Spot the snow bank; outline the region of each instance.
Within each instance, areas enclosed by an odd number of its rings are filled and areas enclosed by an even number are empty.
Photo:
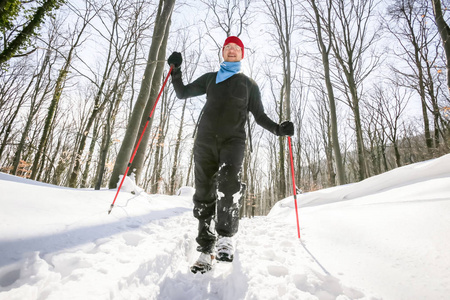
[[[235,261],[231,264],[218,264],[212,272],[202,275],[189,273],[189,266],[197,259],[196,245],[197,221],[192,215],[192,188],[182,187],[175,196],[148,195],[126,179],[111,215],[107,213],[117,190],[103,190],[71,189],[48,185],[0,173],[0,254],[0,300],[29,299],[159,299],[220,299],[224,300],[299,299],[339,300],[358,299],[446,299],[450,293],[450,222],[450,155],[438,159],[404,167],[354,184],[298,195],[301,239],[297,238],[295,211],[292,197],[279,201],[268,216],[241,220],[236,246]]]
[[[441,158],[399,168],[354,184],[319,191],[298,196],[299,212],[299,220],[303,233],[302,240],[331,274],[339,274],[339,278],[345,283],[355,284],[370,292],[382,295],[384,299],[445,299],[450,290],[450,241],[447,237],[450,232],[450,224],[448,216],[450,212],[450,155],[446,155]],[[269,217],[278,220],[282,219],[291,224],[295,224],[294,198],[290,197],[279,201],[270,212]]]
[[[437,159],[426,161],[397,168],[385,173],[371,177],[360,182],[335,187],[324,189],[310,193],[305,193],[297,195],[297,201],[299,208],[332,203],[354,199],[387,191],[409,185],[413,187],[415,183],[438,178],[447,178],[450,174],[450,153]],[[295,205],[293,195],[276,203],[269,213],[269,216],[280,216],[284,213],[291,214]],[[412,188],[412,193],[417,193],[416,189]]]

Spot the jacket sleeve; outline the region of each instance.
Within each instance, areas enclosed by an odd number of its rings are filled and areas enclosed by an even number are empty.
[[[178,99],[184,99],[201,95],[206,93],[206,86],[207,78],[209,73],[203,75],[191,83],[186,85],[185,86],[182,80],[182,73],[179,68],[172,71],[172,83]]]
[[[278,129],[279,125],[269,118],[264,111],[264,108],[261,100],[261,96],[259,88],[255,82],[251,80],[251,84],[249,96],[249,110],[253,115],[257,124],[276,135],[278,135]]]

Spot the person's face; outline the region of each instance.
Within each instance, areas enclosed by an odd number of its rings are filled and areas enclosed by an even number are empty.
[[[223,49],[223,53],[222,53],[224,61],[231,62],[238,62],[242,60],[242,50],[237,44],[233,43],[228,43]]]

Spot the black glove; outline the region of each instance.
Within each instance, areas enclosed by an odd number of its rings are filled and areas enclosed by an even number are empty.
[[[170,67],[171,64],[172,66],[173,64],[174,68],[179,68],[182,63],[182,56],[180,52],[173,52],[169,57],[167,61]]]
[[[286,136],[286,135],[290,136],[294,135],[294,125],[292,122],[288,121],[284,121],[278,125],[277,131],[277,135],[280,136]]]

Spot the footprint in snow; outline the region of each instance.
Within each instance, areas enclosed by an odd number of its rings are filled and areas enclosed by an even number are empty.
[[[129,232],[127,233],[122,234],[122,238],[124,239],[126,244],[130,246],[134,246],[134,247],[138,246],[141,241],[145,238],[143,235],[137,233]]]

